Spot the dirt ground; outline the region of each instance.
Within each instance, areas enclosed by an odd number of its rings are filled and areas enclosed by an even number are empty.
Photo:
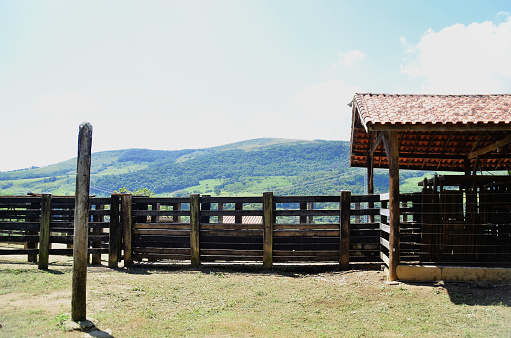
[[[87,279],[88,296],[94,297],[90,307],[91,313],[107,307],[113,299],[108,290],[116,290],[115,299],[125,299],[132,298],[140,282],[137,281],[138,276],[145,276],[146,288],[160,276],[183,274],[201,274],[209,278],[213,276],[221,276],[229,279],[231,284],[244,283],[247,277],[253,279],[268,278],[277,280],[303,278],[318,284],[324,283],[329,286],[348,287],[369,300],[381,298],[382,289],[400,288],[419,298],[427,299],[433,295],[445,295],[454,305],[481,306],[498,306],[511,309],[511,283],[475,282],[394,283],[387,283],[385,272],[378,270],[359,270],[339,271],[337,265],[276,265],[272,271],[262,271],[259,265],[233,264],[204,264],[198,269],[190,268],[188,264],[152,264],[146,263],[127,269],[108,269],[105,255],[101,266],[89,266]],[[63,277],[59,279],[54,278],[52,283],[61,283],[54,281],[62,279],[63,285],[49,285],[50,292],[40,292],[36,289],[44,288],[46,281],[36,285],[34,290],[17,290],[5,293],[0,291],[0,319],[3,314],[41,312],[49,318],[70,312],[72,257],[50,256],[50,274]],[[26,270],[37,270],[37,264],[27,262],[26,254],[21,256],[0,256],[0,271]],[[84,333],[66,332],[66,337],[82,337]],[[103,328],[97,336],[109,336],[110,329]],[[0,328],[0,337],[9,332],[4,328]],[[511,311],[506,309],[505,317],[511,316]],[[119,332],[118,327],[113,330]]]

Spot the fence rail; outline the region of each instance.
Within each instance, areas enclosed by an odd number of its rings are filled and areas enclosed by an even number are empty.
[[[101,254],[108,254],[108,266],[115,267],[124,259],[124,266],[143,261],[187,261],[194,266],[204,262],[258,262],[269,268],[274,263],[313,262],[335,262],[346,268],[350,264],[388,264],[389,254],[388,194],[378,195],[352,195],[346,190],[339,196],[274,196],[270,193],[254,197],[219,197],[192,195],[188,198],[141,197],[115,193],[109,198],[89,198],[89,251],[93,264],[101,263]],[[399,262],[467,263],[502,262],[509,264],[511,253],[510,217],[505,214],[483,214],[486,223],[475,225],[469,222],[457,223],[450,221],[440,224],[440,216],[448,212],[449,204],[434,202],[434,195],[422,193],[400,194]],[[44,195],[27,197],[0,196],[0,242],[24,244],[23,248],[0,249],[0,255],[27,255],[30,261],[45,265],[48,255],[71,255],[74,231],[74,198]],[[500,202],[484,190],[484,202],[491,201],[496,205]],[[478,228],[477,232],[462,232],[468,225]]]
[[[348,192],[342,192],[350,198],[342,209],[342,196],[275,196],[271,193],[266,193],[261,197],[217,197],[193,195],[188,198],[170,198],[140,197],[121,194],[115,194],[108,198],[91,197],[89,201],[89,252],[92,256],[92,263],[101,263],[101,254],[109,254],[109,266],[116,267],[123,258],[126,266],[133,262],[162,260],[189,261],[193,264],[204,262],[233,261],[260,262],[267,265],[276,262],[340,262],[346,266],[350,263],[379,263],[379,223],[370,222],[370,217],[377,214],[377,209],[367,207],[369,202],[379,201],[379,195],[365,195],[353,196]],[[72,255],[74,227],[74,198],[43,195],[26,197],[0,196],[0,242],[23,243],[24,249],[1,249],[0,255],[12,255],[27,254],[30,261],[37,261],[37,255]],[[64,244],[68,247],[51,248],[53,243]],[[44,208],[44,199],[48,199],[48,207]]]

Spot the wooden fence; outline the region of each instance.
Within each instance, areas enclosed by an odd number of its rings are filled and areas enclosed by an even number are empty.
[[[188,261],[195,266],[203,262],[258,262],[268,268],[274,263],[311,262],[337,262],[345,269],[351,264],[381,264],[379,195],[353,195],[348,191],[343,191],[340,196],[275,196],[270,192],[257,197],[213,197],[194,194],[187,198],[168,198],[140,197],[117,193],[108,198],[90,198],[89,252],[92,256],[92,263],[100,263],[100,254],[108,254],[108,265],[115,268],[122,259],[125,266],[142,261]],[[30,261],[47,260],[48,255],[72,255],[72,248],[52,248],[52,243],[72,245],[74,198],[43,195],[30,197],[0,197],[0,242],[11,242],[26,243],[24,249],[1,249],[0,255],[27,254]]]
[[[72,247],[74,230],[73,220],[75,203],[73,197],[54,197],[48,193],[40,196],[25,197],[15,196],[0,196],[0,242],[15,243],[24,243],[24,249],[0,249],[0,255],[12,255],[27,254],[29,261],[36,262],[39,254],[39,268],[48,268],[48,255],[72,255],[73,251]],[[101,254],[108,253],[109,236],[110,198],[91,198],[89,214],[91,218],[89,225],[89,252],[92,258],[92,263],[99,264],[101,260]],[[55,243],[65,244],[65,246],[51,247]]]

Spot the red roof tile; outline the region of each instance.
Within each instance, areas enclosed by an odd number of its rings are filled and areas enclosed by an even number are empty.
[[[355,94],[354,100],[364,125],[407,124],[511,124],[511,94],[489,95],[419,95]]]

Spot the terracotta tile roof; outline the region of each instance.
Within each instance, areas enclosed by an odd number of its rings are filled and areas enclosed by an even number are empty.
[[[366,167],[369,159],[373,158],[374,168],[388,168],[388,159],[383,143],[378,141],[381,132],[397,132],[399,147],[399,166],[403,169],[433,170],[437,171],[498,170],[511,170],[511,94],[493,95],[397,95],[375,94],[356,94],[354,98],[350,150],[350,165],[354,167]]]
[[[359,112],[362,123],[366,126],[373,125],[400,124],[511,124],[511,94],[491,95],[419,95],[355,94],[354,101]]]

